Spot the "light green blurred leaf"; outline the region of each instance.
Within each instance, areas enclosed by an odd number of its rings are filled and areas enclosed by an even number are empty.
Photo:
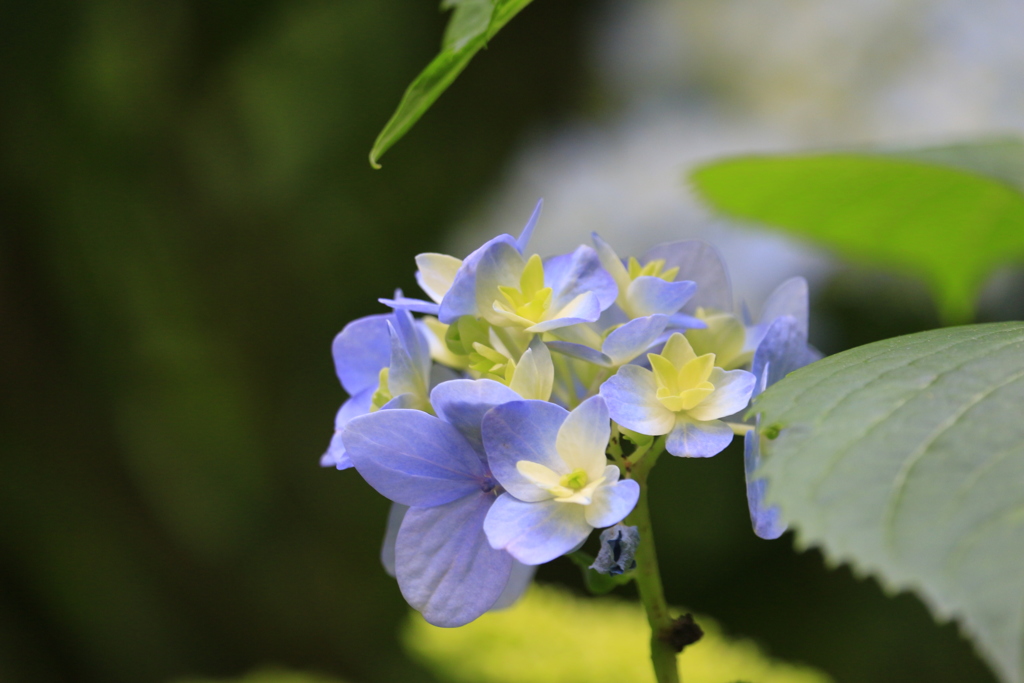
[[[641,605],[610,597],[583,598],[554,587],[534,584],[517,604],[508,609],[489,612],[468,625],[456,629],[431,626],[418,613],[411,613],[402,634],[406,649],[444,683],[655,683],[649,656],[650,630]],[[754,642],[727,634],[714,620],[699,615],[695,618],[704,631],[703,639],[687,647],[678,659],[681,679],[688,683],[720,683],[740,680],[761,683],[833,683],[831,677],[819,670],[769,657]]]
[[[769,501],[780,505],[784,518],[796,528],[800,544],[820,546],[832,561],[848,562],[861,571],[871,573],[892,589],[913,589],[940,618],[957,617],[991,667],[1008,683],[1024,681],[1024,405],[1024,322],[1011,322],[942,329],[881,341],[835,355],[792,373],[761,396],[754,405],[766,428],[783,428],[776,440],[763,440]]]
[[[484,47],[513,17],[529,4],[532,0],[444,0],[442,9],[453,9],[440,52],[409,86],[395,112],[379,134],[369,155],[371,166],[380,169],[379,159],[393,145],[402,138],[457,77],[480,49]]]
[[[1018,140],[999,140],[937,148],[884,153],[835,153],[771,157],[744,157],[712,163],[697,169],[691,179],[699,194],[716,209],[729,216],[768,224],[827,248],[848,259],[871,266],[885,267],[924,279],[935,293],[941,314],[948,323],[970,321],[979,290],[995,268],[1024,261],[1024,143]]]
[[[939,147],[889,151],[888,156],[954,167],[1004,181],[1019,190],[1024,192],[1024,140],[1009,137],[966,143],[953,144]]]
[[[340,679],[321,675],[272,667],[256,670],[238,678],[224,679],[220,678],[212,679],[204,678],[200,679],[190,678],[177,680],[173,683],[346,683]]]

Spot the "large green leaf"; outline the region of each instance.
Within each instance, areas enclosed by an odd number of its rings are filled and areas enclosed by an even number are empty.
[[[763,440],[769,501],[780,505],[784,518],[796,529],[800,544],[820,546],[827,556],[877,576],[887,587],[915,590],[939,617],[957,617],[991,666],[1008,683],[1024,682],[1024,322],[953,327],[876,342],[825,359],[788,375],[756,401],[754,409],[761,414],[764,434],[778,433],[776,440]]]
[[[1024,192],[1024,140],[1008,137],[936,147],[913,149],[895,150],[887,152],[888,156],[904,158],[929,163],[955,167],[1004,181],[1019,190]]]
[[[440,52],[409,86],[395,112],[379,134],[369,155],[371,166],[380,169],[379,158],[392,146],[402,138],[465,68],[478,51],[520,11],[533,0],[444,0],[442,9],[453,9]]]
[[[699,194],[716,209],[730,216],[774,226],[830,249],[844,257],[866,265],[886,267],[924,279],[936,295],[941,313],[948,322],[970,321],[976,298],[987,277],[998,267],[1024,261],[1024,144],[1017,140],[998,140],[937,148],[883,153],[836,153],[773,157],[744,157],[713,163],[697,169],[691,179]]]

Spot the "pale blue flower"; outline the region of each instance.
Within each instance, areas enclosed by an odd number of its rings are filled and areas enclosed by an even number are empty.
[[[594,249],[581,247],[571,254],[556,256],[544,261],[537,255],[525,257],[524,250],[535,225],[540,205],[518,241],[506,234],[491,240],[462,262],[441,299],[438,316],[442,323],[451,324],[463,316],[481,319],[494,326],[519,328],[528,333],[540,333],[583,322],[594,322],[615,301],[617,290],[614,280],[604,271]],[[444,287],[428,284],[432,292],[438,294]],[[447,275],[436,278],[441,283],[447,280]]]
[[[491,380],[454,380],[437,385],[429,397],[436,416],[417,410],[387,409],[352,419],[341,436],[348,455],[361,476],[383,496],[408,508],[402,516],[400,508],[391,516],[398,529],[394,537],[394,571],[404,598],[431,623],[440,626],[460,626],[509,598],[506,588],[514,592],[525,588],[522,571],[514,571],[514,559],[505,551],[492,548],[483,531],[483,521],[496,499],[496,482],[489,469],[482,445],[481,421],[485,413],[496,405],[521,398],[509,388]],[[388,563],[386,540],[384,561]]]
[[[755,396],[791,372],[819,359],[822,355],[807,344],[807,332],[806,321],[790,315],[777,316],[767,330],[754,356],[753,365],[754,374],[759,378]],[[780,512],[777,506],[767,506],[764,502],[766,480],[755,476],[761,462],[760,446],[762,436],[756,428],[745,435],[744,461],[749,512],[755,534],[769,540],[777,538],[786,530],[786,525],[780,518]]]
[[[809,321],[809,289],[807,281],[802,277],[793,277],[780,284],[769,296],[762,307],[761,314],[758,320],[754,322],[748,312],[744,311],[744,321],[747,327],[746,348],[756,352],[770,327],[782,317],[790,317],[794,319],[786,326],[792,328],[793,333],[801,336],[805,347],[808,333]]]
[[[676,269],[676,279],[695,281],[697,287],[696,292],[682,307],[682,313],[693,315],[698,308],[725,311],[731,311],[734,305],[730,276],[721,255],[715,247],[701,240],[685,240],[657,245],[646,252],[638,261],[642,265],[658,262],[663,270]]]
[[[625,263],[613,249],[594,232],[592,238],[603,268],[613,277],[618,289],[617,304],[629,320],[657,314],[666,316],[678,314],[697,289],[697,283],[689,279],[681,279],[679,266],[668,266],[663,259],[648,260],[643,263],[632,257]]]
[[[416,261],[420,268],[417,278],[422,288],[426,284],[428,294],[439,303],[437,316],[444,325],[450,325],[463,315],[472,315],[476,308],[476,273],[481,259],[499,244],[509,246],[521,255],[528,245],[541,214],[541,209],[544,205],[543,199],[537,205],[517,240],[509,234],[501,234],[495,238],[486,242],[463,260],[449,281],[452,262],[436,263],[431,259]]]
[[[696,355],[684,335],[677,333],[671,336],[661,354],[647,354],[653,370],[634,365],[625,365],[599,389],[612,418],[619,424],[641,434],[654,436],[667,434],[666,449],[674,455],[686,457],[710,457],[722,451],[732,440],[734,430],[720,419],[738,412],[748,404],[755,382],[753,374],[742,370],[727,371],[715,366],[715,354]]]
[[[327,451],[321,458],[321,465],[345,469],[352,467],[341,438],[341,433],[352,418],[383,408],[430,409],[428,394],[431,383],[431,362],[427,340],[407,310],[397,308],[392,314],[368,316],[349,323],[335,338],[332,349],[336,370],[343,387],[351,396],[336,413],[334,434]]]
[[[698,309],[695,314],[706,323],[705,329],[697,329],[687,332],[687,336],[697,353],[715,352],[719,366],[728,369],[745,366],[750,363],[767,330],[775,320],[783,316],[793,316],[806,339],[808,324],[808,285],[803,277],[794,277],[782,283],[769,296],[762,308],[760,318],[755,321],[744,305],[742,315],[734,314],[732,310]]]
[[[593,322],[614,302],[616,294],[615,283],[603,269],[593,249],[581,245],[573,254],[553,257],[544,262],[537,254],[527,258],[513,245],[505,241],[493,241],[481,255],[475,267],[473,298],[455,298],[458,291],[454,284],[442,303],[440,315],[442,322],[449,323],[464,315],[482,319],[493,326],[519,328],[528,333],[544,332],[583,322]]]
[[[381,303],[394,307],[403,307],[411,311],[439,316],[447,323],[453,318],[442,303],[449,291],[455,289],[447,307],[458,306],[465,296],[473,297],[476,267],[481,256],[492,245],[499,242],[512,245],[521,253],[526,249],[540,215],[544,200],[540,199],[518,239],[506,234],[500,235],[487,242],[462,260],[446,254],[432,253],[419,254],[415,259],[418,269],[415,275],[417,282],[432,301],[397,296],[393,299],[380,299]]]
[[[506,550],[519,561],[529,565],[543,564],[580,546],[593,529],[610,526],[620,521],[632,511],[638,499],[639,487],[634,480],[619,480],[619,468],[608,463],[605,452],[610,435],[609,415],[603,399],[592,396],[570,413],[555,404],[539,401],[522,401],[503,404],[488,412],[483,421],[483,438],[493,474],[505,491],[489,510],[483,527],[492,547]]]

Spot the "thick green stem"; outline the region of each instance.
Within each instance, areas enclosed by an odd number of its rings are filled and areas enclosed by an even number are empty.
[[[659,443],[631,472],[631,477],[640,485],[640,495],[636,507],[626,520],[626,524],[637,526],[640,538],[635,557],[637,565],[634,571],[634,579],[651,628],[651,659],[658,683],[680,683],[676,651],[669,641],[672,625],[672,621],[665,598],[658,564],[648,504],[647,475],[660,454],[662,444]]]

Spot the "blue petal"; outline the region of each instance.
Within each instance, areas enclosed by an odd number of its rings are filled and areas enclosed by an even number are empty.
[[[668,328],[674,331],[684,331],[690,329],[707,329],[707,323],[695,317],[681,313],[677,313],[669,316],[669,321]]]
[[[518,473],[516,462],[527,460],[541,464],[564,475],[569,472],[555,448],[558,431],[568,414],[566,410],[554,404],[542,401],[531,400],[511,402],[495,407],[485,415],[483,422],[483,438],[490,467],[494,477],[508,491],[519,499],[527,501],[544,500],[552,496]]]
[[[341,436],[346,425],[354,418],[369,413],[375,388],[369,388],[350,398],[343,403],[336,415],[333,435],[326,453],[321,457],[320,465],[324,467],[333,466],[340,470],[351,468],[353,464],[346,454]]]
[[[795,277],[784,282],[772,292],[764,306],[759,323],[752,326],[748,324],[747,337],[745,346],[746,350],[757,350],[770,326],[779,318],[787,316],[792,317],[796,321],[798,330],[806,340],[808,329],[808,289],[806,281],[800,277]]]
[[[552,288],[553,294],[551,309],[557,310],[565,306],[583,292],[593,292],[599,301],[599,310],[603,311],[614,303],[618,295],[618,289],[612,276],[602,267],[597,254],[593,248],[584,245],[577,248],[572,254],[556,256],[548,259],[544,262],[545,285]]]
[[[389,322],[390,346],[391,350],[388,380],[388,386],[390,393],[394,396],[408,394],[413,397],[426,395],[427,390],[426,379],[409,354],[393,325]]]
[[[443,323],[450,324],[463,315],[479,316],[476,303],[476,272],[481,256],[496,243],[505,243],[516,247],[516,241],[510,235],[502,234],[490,240],[466,257],[456,274],[451,287],[442,300],[439,308],[438,317]]]
[[[354,395],[368,388],[377,388],[380,370],[390,364],[390,347],[388,327],[388,321],[392,319],[392,314],[381,314],[364,317],[351,322],[333,339],[332,352],[338,377],[342,385],[350,395]]]
[[[603,343],[602,350],[617,366],[628,362],[647,351],[656,341],[667,325],[668,319],[665,315],[653,315],[633,320],[611,332]]]
[[[438,304],[428,301],[404,297],[397,297],[393,299],[383,298],[378,299],[379,302],[394,309],[408,310],[408,311],[433,315],[437,315],[439,308]]]
[[[536,567],[524,564],[513,559],[512,569],[508,582],[499,598],[491,608],[491,610],[499,610],[513,606],[525,592],[531,584],[536,573]]]
[[[502,296],[498,288],[504,286],[518,289],[526,261],[514,245],[503,242],[496,242],[481,254],[477,268],[476,283],[475,315],[483,318],[492,324],[499,325],[507,324],[506,319],[494,312],[494,303]]]
[[[473,448],[454,427],[431,415],[420,411],[396,409],[379,411],[353,419],[342,433],[346,452],[355,467],[368,483],[390,500],[407,505],[426,507],[444,504],[488,487],[489,479],[487,471]]]
[[[675,424],[675,414],[663,406],[656,398],[656,382],[652,371],[633,365],[627,365],[620,368],[617,373],[601,386],[600,394],[605,400],[612,420],[629,429],[647,435],[662,435],[670,432]]]
[[[381,561],[386,573],[392,577],[396,576],[395,566],[396,560],[395,548],[399,529],[409,508],[410,507],[396,503],[392,503],[387,518],[385,534],[381,550]]]
[[[524,253],[526,250],[533,233],[541,212],[543,204],[543,199],[539,199],[531,216],[520,235],[516,241],[516,245],[520,253]]]
[[[441,383],[435,387],[430,396],[431,403],[438,417],[455,427],[477,451],[482,460],[486,462],[481,431],[482,421],[485,413],[495,406],[512,401],[518,401],[522,398],[508,387],[492,380],[482,379],[478,380],[459,379]]]
[[[766,386],[770,386],[795,370],[817,360],[818,356],[807,344],[806,333],[797,319],[791,316],[780,316],[772,323],[758,346],[753,358],[752,371],[756,377],[761,377],[767,367]]]
[[[669,282],[653,276],[638,276],[629,286],[626,293],[627,307],[637,317],[659,314],[669,315],[677,313],[693,295],[697,288],[696,282],[688,280]]]
[[[787,280],[780,285],[770,294],[763,307],[760,322],[767,326],[781,316],[792,316],[796,321],[799,329],[806,339],[808,331],[809,307],[808,283],[803,277],[794,277]]]
[[[319,463],[321,467],[334,467],[340,470],[348,469],[352,467],[351,462],[344,453],[344,449],[339,432],[335,432],[329,444],[328,450],[321,456]]]
[[[492,547],[505,549],[516,559],[524,564],[533,565],[543,564],[571,551],[585,541],[593,528],[586,521],[583,506],[551,500],[531,503],[519,500],[508,493],[503,493],[492,506],[484,522],[484,529]]]
[[[721,255],[713,246],[700,240],[690,240],[659,245],[646,252],[642,262],[660,259],[666,262],[665,268],[679,267],[677,279],[690,280],[697,282],[697,292],[683,308],[683,312],[692,314],[698,307],[709,308],[730,313],[733,309],[733,298],[729,275]]]
[[[638,483],[630,478],[607,485],[601,486],[596,490],[591,504],[585,508],[585,519],[592,526],[598,528],[608,527],[621,521],[633,510],[638,500],[640,491]]]
[[[731,443],[733,436],[732,429],[722,421],[716,420],[701,422],[692,421],[681,415],[678,419],[666,442],[666,448],[671,454],[682,457],[711,457],[722,451]]]
[[[435,626],[456,627],[471,622],[492,607],[501,595],[509,581],[513,560],[508,553],[491,547],[483,531],[483,521],[495,498],[490,494],[478,493],[438,507],[428,508],[411,508],[406,514],[396,541],[396,574],[402,594],[410,605],[421,612],[426,620]]]
[[[718,420],[742,411],[748,406],[757,382],[755,374],[742,370],[725,371],[718,367],[714,367],[708,379],[714,386],[714,391],[699,404],[688,411],[689,417],[695,420],[704,422]]]
[[[608,356],[600,351],[591,348],[582,344],[564,341],[550,341],[545,342],[550,350],[565,355],[582,360],[604,367],[611,367],[613,363],[612,359]]]
[[[772,540],[776,539],[784,533],[787,527],[781,520],[779,507],[775,506],[768,507],[764,503],[765,486],[767,482],[763,479],[755,478],[755,473],[760,465],[760,435],[753,431],[749,431],[745,436],[744,460],[748,505],[752,524],[755,534],[763,539]]]
[[[409,311],[405,310],[395,310],[394,315],[394,325],[402,346],[406,351],[416,372],[425,384],[430,373],[431,360],[428,341]]]

